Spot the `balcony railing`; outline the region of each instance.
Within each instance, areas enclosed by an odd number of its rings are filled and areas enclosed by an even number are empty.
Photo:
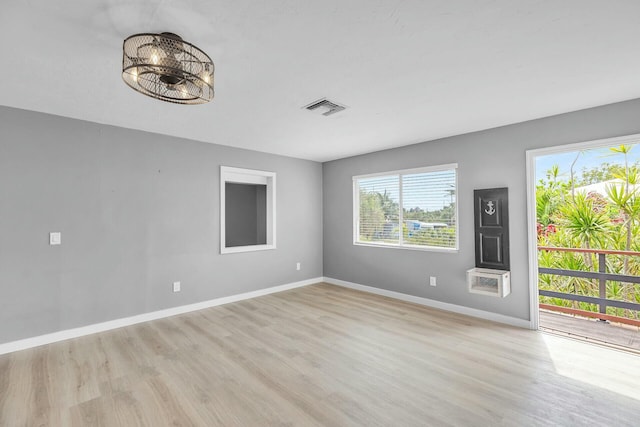
[[[548,297],[594,304],[598,306],[598,312],[548,304],[539,303],[540,308],[588,317],[628,324],[640,327],[640,320],[607,314],[607,307],[613,307],[622,309],[640,311],[640,304],[629,301],[625,301],[607,298],[607,281],[613,281],[636,284],[640,283],[640,276],[634,276],[611,273],[607,273],[606,262],[607,255],[640,256],[640,252],[593,249],[550,247],[538,247],[538,251],[565,252],[571,252],[593,254],[598,254],[598,272],[541,267],[538,270],[539,274],[546,274],[598,280],[599,297],[539,289],[539,295]]]

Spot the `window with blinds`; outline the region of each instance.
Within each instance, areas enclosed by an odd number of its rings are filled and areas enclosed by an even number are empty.
[[[413,249],[427,249],[456,250],[458,246],[457,217],[457,164],[445,165],[359,176],[353,177],[354,191],[354,244],[389,246]]]

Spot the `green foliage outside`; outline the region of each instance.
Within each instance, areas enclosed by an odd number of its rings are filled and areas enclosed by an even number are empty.
[[[597,167],[583,170],[579,177],[571,168],[568,179],[564,179],[558,166],[553,166],[536,185],[537,234],[538,246],[619,250],[640,252],[640,185],[640,165],[628,163],[629,153],[635,146],[623,145],[611,148],[611,152],[623,155],[625,160],[624,165],[604,163]],[[598,271],[598,255],[572,252],[538,251],[539,267],[587,271]],[[599,297],[598,280],[541,274],[539,280],[539,289]],[[640,256],[606,255],[606,272],[628,275],[640,276]],[[607,298],[612,299],[640,303],[640,284],[607,281]],[[541,296],[540,303],[576,308],[589,311],[598,311],[598,305]],[[607,314],[623,317],[638,319],[640,313],[636,311],[607,307]],[[616,179],[603,187],[606,194],[580,191],[579,187]]]
[[[455,204],[452,196],[452,202],[438,210],[430,211],[424,210],[419,207],[408,209],[403,209],[403,218],[402,231],[404,244],[425,246],[454,248],[456,243],[455,216]],[[360,189],[360,241],[366,242],[399,243],[399,204],[390,198],[386,192],[365,191]],[[442,225],[434,228],[416,228],[412,226],[412,222],[418,222]]]

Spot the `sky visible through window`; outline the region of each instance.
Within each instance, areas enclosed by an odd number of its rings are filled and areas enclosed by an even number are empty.
[[[403,208],[407,210],[418,207],[423,210],[428,211],[437,211],[455,202],[455,170],[444,170],[431,172],[403,175],[403,185],[404,191]],[[369,192],[377,192],[381,194],[386,194],[395,202],[399,201],[399,192],[398,175],[390,175],[376,177],[359,179],[359,184],[360,188]],[[424,187],[425,183],[428,183],[428,188]]]
[[[608,147],[607,147],[540,156],[536,158],[536,181],[542,179],[546,179],[547,172],[555,165],[560,166],[560,180],[567,182],[570,178],[571,164],[577,158],[576,162],[573,169],[576,178],[579,178],[583,169],[590,169],[595,168],[604,163],[624,165],[624,155],[620,153],[615,153]],[[629,166],[640,161],[640,146],[634,144],[628,156],[628,160]]]

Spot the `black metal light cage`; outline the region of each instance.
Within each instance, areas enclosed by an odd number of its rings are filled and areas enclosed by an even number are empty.
[[[126,84],[135,90],[148,96],[165,101],[180,104],[201,104],[211,101],[214,96],[213,80],[214,74],[214,64],[208,55],[192,44],[185,41],[179,36],[172,33],[142,33],[131,36],[124,40],[123,47],[123,56],[122,77]]]

